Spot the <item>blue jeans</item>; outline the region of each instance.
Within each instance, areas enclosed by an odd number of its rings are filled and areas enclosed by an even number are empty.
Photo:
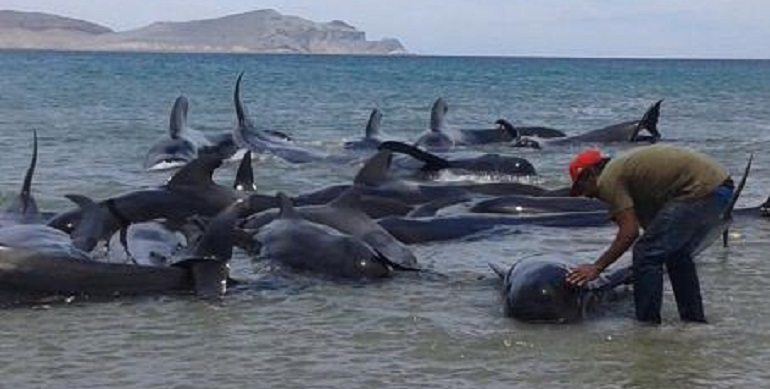
[[[713,243],[714,238],[719,236],[717,229],[724,225],[721,216],[732,194],[732,189],[721,185],[710,195],[702,199],[691,201],[672,201],[666,204],[653,219],[635,245],[633,251],[633,263],[634,295],[637,319],[643,322],[660,323],[663,287],[663,265],[665,264],[675,297],[680,317],[684,321],[705,322],[699,282],[693,258],[698,248]]]

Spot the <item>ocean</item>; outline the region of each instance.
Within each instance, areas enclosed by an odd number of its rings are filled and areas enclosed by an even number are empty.
[[[735,224],[730,248],[716,244],[697,259],[709,325],[680,324],[669,286],[665,295],[662,327],[647,327],[635,323],[631,298],[611,304],[602,314],[576,325],[526,324],[504,317],[495,276],[487,263],[510,264],[525,257],[560,256],[593,261],[613,239],[612,226],[571,230],[521,226],[493,231],[462,240],[413,246],[420,262],[439,276],[402,275],[369,285],[332,282],[307,276],[285,277],[239,253],[233,260],[233,276],[252,280],[226,297],[222,305],[210,305],[185,296],[121,298],[105,302],[84,301],[0,310],[0,387],[58,388],[63,387],[293,388],[426,387],[444,388],[617,387],[766,387],[770,376],[770,332],[768,236],[770,221],[752,220]],[[428,127],[430,105],[439,96],[449,103],[448,125],[455,128],[484,128],[500,117],[522,125],[547,125],[575,134],[621,121],[638,119],[653,102],[664,98],[659,126],[664,142],[696,149],[712,155],[739,178],[750,153],[755,155],[754,167],[739,206],[756,206],[770,195],[770,120],[770,61],[520,58],[118,54],[0,51],[0,203],[18,191],[31,154],[32,129],[39,131],[40,155],[32,189],[42,209],[53,211],[71,207],[63,194],[78,193],[97,199],[166,182],[171,172],[146,172],[141,164],[148,147],[167,132],[169,110],[180,93],[190,99],[189,125],[205,132],[229,131],[236,124],[232,96],[237,73],[245,71],[241,92],[251,118],[260,125],[292,134],[298,142],[331,153],[342,153],[341,142],[361,136],[372,107],[383,111],[382,131],[395,138],[413,140]],[[294,165],[262,155],[254,162],[259,192],[296,194],[350,181],[360,165],[324,163]],[[529,158],[540,174],[530,181],[551,188],[568,183],[567,164],[582,145],[523,151],[496,144],[478,149]],[[216,180],[229,185],[236,166],[227,164],[217,172]],[[612,155],[622,151],[624,146],[610,145],[603,148]]]

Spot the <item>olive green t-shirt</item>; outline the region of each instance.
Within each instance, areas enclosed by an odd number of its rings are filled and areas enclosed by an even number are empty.
[[[725,168],[704,154],[691,150],[664,145],[652,145],[635,149],[610,160],[598,178],[598,198],[607,204],[611,217],[626,209],[633,208],[641,226],[645,228],[662,207],[670,200],[685,200],[703,198],[709,194],[725,181],[730,176]]]

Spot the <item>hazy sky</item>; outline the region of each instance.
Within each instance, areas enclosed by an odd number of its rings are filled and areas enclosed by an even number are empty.
[[[0,9],[7,9],[49,12],[88,20],[119,30],[141,27],[154,21],[176,21],[210,18],[257,9],[268,8],[318,21],[343,20],[368,33],[370,39],[396,37],[412,52],[420,54],[457,55],[505,55],[652,57],[764,58],[770,58],[770,2],[766,0],[388,0],[77,0],[0,0]]]

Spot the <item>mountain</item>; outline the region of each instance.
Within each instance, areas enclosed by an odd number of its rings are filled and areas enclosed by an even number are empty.
[[[9,11],[0,11],[0,48],[37,49],[68,47],[70,42],[90,39],[98,35],[114,33],[111,29],[90,22],[41,13]]]
[[[283,15],[273,10],[259,10],[212,19],[183,22],[158,22],[142,28],[121,32],[114,32],[108,28],[84,21],[46,14],[9,11],[0,11],[0,48],[15,49],[32,49],[112,51],[255,53],[342,54],[406,54],[407,52],[398,40],[388,39],[377,41],[367,41],[365,33],[342,21],[320,23],[293,16]]]

